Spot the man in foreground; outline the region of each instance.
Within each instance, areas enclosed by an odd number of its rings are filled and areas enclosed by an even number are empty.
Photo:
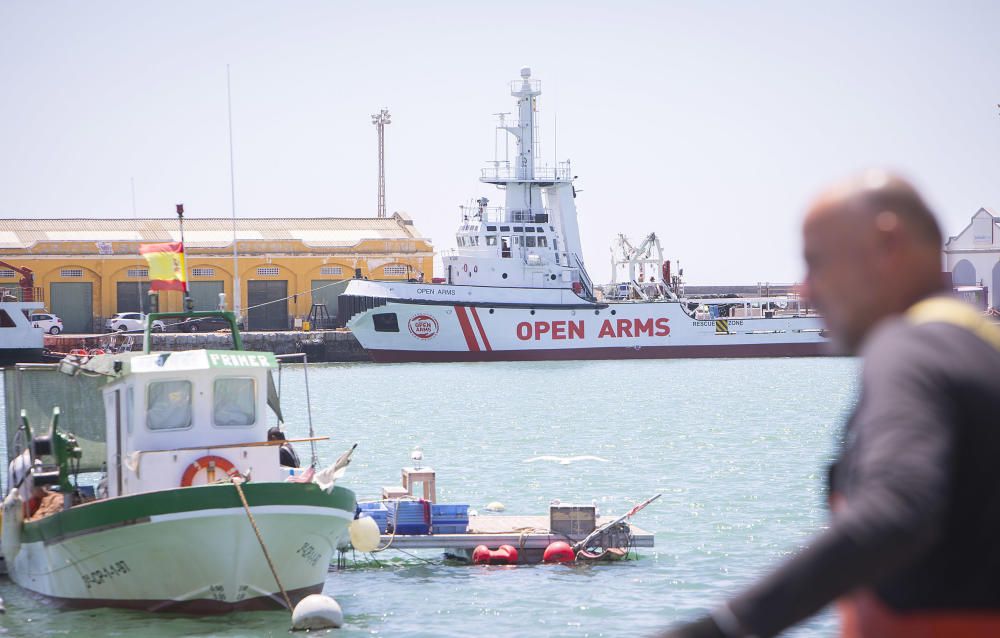
[[[671,638],[774,636],[839,598],[843,636],[928,638],[933,637],[1000,636],[1000,368],[1000,330],[971,308],[945,296],[940,270],[942,237],[933,216],[912,186],[892,174],[875,170],[827,191],[810,210],[803,228],[808,293],[842,352],[864,356],[861,394],[846,427],[838,459],[830,473],[831,528],[813,538],[808,547],[708,616],[666,632]]]

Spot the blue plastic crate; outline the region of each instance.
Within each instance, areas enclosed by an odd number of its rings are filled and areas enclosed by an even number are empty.
[[[468,522],[468,514],[469,504],[432,504],[431,509],[431,513],[432,521],[453,521],[457,522],[464,521]]]
[[[468,530],[468,523],[440,524],[436,523],[432,525],[432,534],[465,534]]]
[[[389,512],[387,507],[382,502],[360,502],[357,506],[358,517],[367,516],[373,519],[378,526],[380,533],[385,534],[387,529]]]
[[[420,501],[399,501],[388,505],[388,523],[390,528],[395,530],[396,534],[408,535],[429,534],[430,527],[425,508],[426,504]]]

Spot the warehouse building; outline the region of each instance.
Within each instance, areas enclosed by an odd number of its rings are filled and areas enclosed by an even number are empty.
[[[315,304],[322,304],[335,321],[336,299],[358,268],[362,277],[382,280],[432,278],[433,246],[417,232],[408,216],[398,212],[388,218],[244,218],[236,220],[237,258],[233,254],[233,220],[229,218],[185,218],[184,225],[189,290],[196,310],[217,309],[220,293],[225,293],[227,309],[232,309],[234,271],[238,271],[241,305],[249,330],[284,330],[293,326],[295,318],[306,318]],[[181,241],[177,218],[147,219],[49,219],[0,219],[0,259],[15,269],[0,265],[0,288],[18,288],[21,269],[31,269],[35,287],[41,290],[47,309],[62,318],[66,333],[104,332],[105,319],[119,312],[147,310],[149,284],[147,263],[139,254],[139,244]],[[160,311],[181,311],[183,304],[182,293],[171,291],[160,293]]]
[[[1000,298],[996,294],[1000,287],[1000,218],[987,208],[980,208],[971,218],[969,224],[956,235],[948,238],[944,247],[945,270],[952,273],[953,284],[957,287],[982,287],[987,296],[986,305],[990,308],[1000,308]]]

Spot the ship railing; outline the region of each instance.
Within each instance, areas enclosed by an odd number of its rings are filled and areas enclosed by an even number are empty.
[[[574,264],[578,272],[579,278],[584,294],[587,299],[594,299],[594,287],[591,279],[587,273],[583,263],[578,254],[574,253],[571,254],[572,262],[570,263]]]
[[[464,221],[481,221],[487,223],[521,223],[536,224],[547,223],[551,217],[551,209],[547,208],[528,210],[509,210],[503,207],[460,206]]]
[[[44,302],[44,288],[40,287],[23,287],[11,285],[12,286],[0,286],[0,301],[9,302]]]
[[[520,175],[517,167],[506,165],[500,165],[490,166],[481,170],[481,181],[571,181],[571,169],[567,161],[555,167],[545,166],[535,166],[533,176],[529,178]]]
[[[541,91],[541,80],[526,80],[522,79],[520,80],[512,80],[510,83],[510,90],[512,94],[520,93],[526,89],[534,94]]]

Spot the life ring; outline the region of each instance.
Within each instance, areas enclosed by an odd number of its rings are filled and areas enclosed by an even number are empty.
[[[198,472],[204,469],[208,471],[208,483],[215,483],[215,471],[220,470],[225,473],[232,479],[241,475],[231,462],[222,457],[213,455],[206,455],[189,464],[184,473],[180,485],[182,487],[193,486],[193,481]]]

